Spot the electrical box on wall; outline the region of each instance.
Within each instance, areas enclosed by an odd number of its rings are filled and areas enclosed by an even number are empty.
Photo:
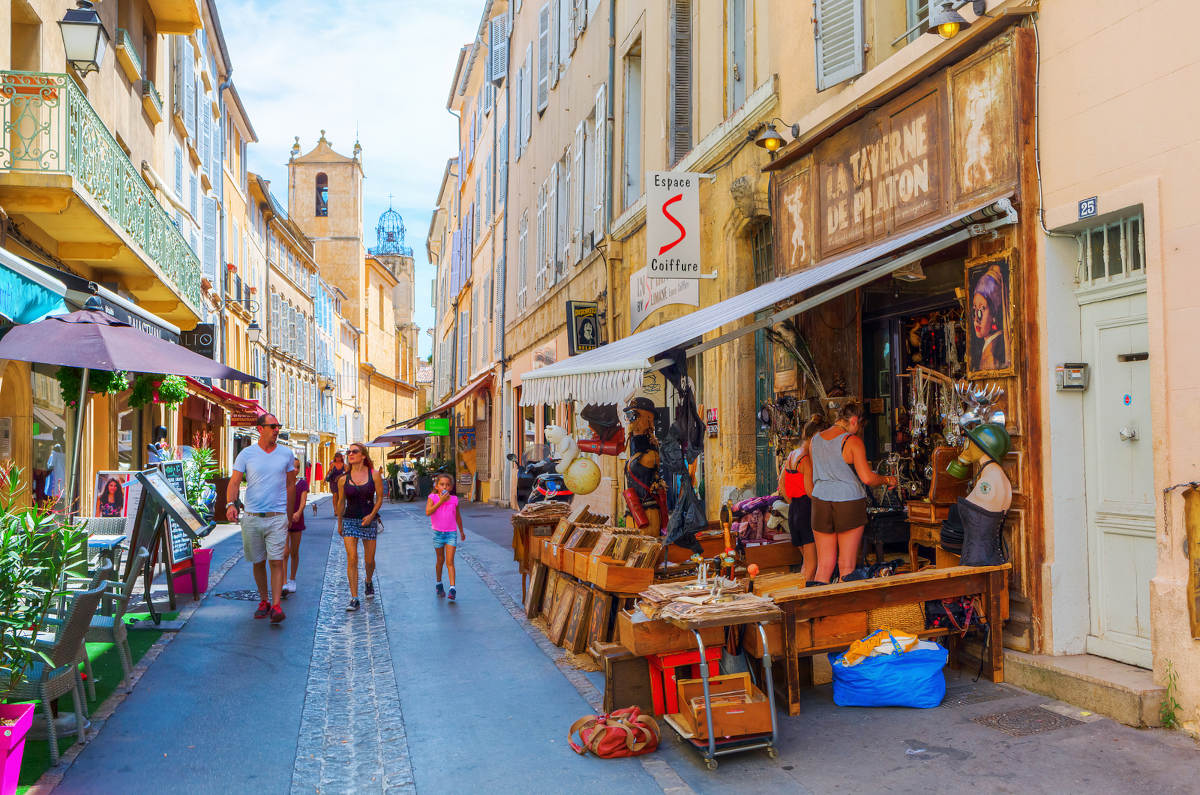
[[[1065,363],[1057,366],[1055,372],[1056,391],[1062,391],[1081,392],[1086,391],[1089,381],[1089,365],[1085,363]]]

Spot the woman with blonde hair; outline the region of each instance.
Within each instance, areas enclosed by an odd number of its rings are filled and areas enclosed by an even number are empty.
[[[374,595],[375,548],[379,524],[379,513],[383,499],[382,473],[375,469],[364,444],[354,443],[345,451],[349,466],[346,472],[338,481],[336,512],[338,516],[338,531],[344,542],[347,558],[347,574],[351,598],[346,610],[352,613],[360,608],[358,593],[358,540],[362,541],[365,570],[365,596]]]

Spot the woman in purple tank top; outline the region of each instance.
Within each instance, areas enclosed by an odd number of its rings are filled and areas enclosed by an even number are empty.
[[[448,597],[451,601],[456,599],[455,576],[455,557],[456,547],[460,540],[465,541],[465,534],[459,509],[457,496],[452,494],[453,478],[448,474],[443,473],[436,476],[433,493],[427,498],[425,511],[431,522],[436,559],[435,569],[436,581],[435,585],[438,598],[448,596],[442,581],[442,569],[444,564],[447,570],[449,585]]]
[[[347,572],[351,599],[346,609],[350,613],[360,608],[358,596],[358,540],[362,540],[365,568],[365,594],[371,597],[374,593],[373,577],[375,568],[376,539],[379,526],[379,511],[382,505],[383,489],[381,473],[375,469],[364,445],[355,442],[347,450],[347,457],[350,463],[348,470],[338,481],[336,512],[338,516],[338,531],[344,542],[347,558]]]

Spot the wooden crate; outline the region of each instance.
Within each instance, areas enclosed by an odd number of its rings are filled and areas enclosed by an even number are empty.
[[[742,642],[743,647],[747,653],[756,658],[763,657],[762,640],[757,625],[750,624],[745,626]],[[774,659],[783,659],[783,634],[781,621],[765,625],[766,634],[770,653]],[[804,646],[811,646],[811,625],[806,622],[805,625],[810,631],[805,641]]]
[[[617,643],[593,644],[591,651],[603,670],[605,680],[603,708],[604,713],[631,706],[638,706],[646,714],[653,715],[653,699],[649,668],[644,659]]]
[[[622,645],[639,656],[697,649],[695,635],[689,630],[680,629],[661,619],[649,619],[639,611],[623,610],[618,613],[618,636]],[[713,646],[723,642],[725,633],[723,627],[714,627],[701,630],[701,636],[706,646]]]
[[[591,556],[589,560],[587,579],[603,590],[611,593],[630,594],[638,594],[654,582],[654,568],[639,568],[628,566],[622,560],[600,556]]]
[[[756,564],[762,569],[778,568],[801,564],[803,560],[801,549],[792,545],[790,541],[780,541],[772,543],[746,547],[744,551],[745,565]]]
[[[571,574],[581,580],[586,580],[588,576],[589,564],[589,554],[590,550],[584,549],[568,549],[564,551],[564,559],[563,570]]]
[[[703,701],[704,695],[702,679],[684,679],[677,682],[680,715],[691,730],[694,739],[708,739],[706,713],[711,713],[714,733],[717,737],[734,737],[752,734],[769,733],[772,729],[772,719],[768,697],[754,686],[746,672],[708,677],[711,706]],[[742,697],[735,697],[734,693],[742,693]]]
[[[868,616],[866,611],[855,612],[816,618],[812,620],[812,644],[816,646],[830,645],[843,642],[847,645],[866,636],[868,632]]]

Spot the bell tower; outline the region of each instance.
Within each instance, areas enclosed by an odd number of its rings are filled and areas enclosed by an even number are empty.
[[[363,327],[366,252],[364,242],[362,184],[364,177],[361,146],[355,142],[352,158],[335,152],[322,129],[317,145],[306,154],[301,154],[300,139],[296,137],[288,162],[289,179],[288,214],[313,241],[315,256],[323,278],[340,288],[348,296],[342,311],[357,327]]]

